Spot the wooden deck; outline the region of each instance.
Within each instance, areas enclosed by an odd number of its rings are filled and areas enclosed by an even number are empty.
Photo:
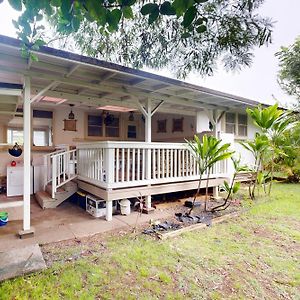
[[[141,196],[149,196],[181,191],[192,190],[197,189],[198,185],[198,181],[189,181],[172,183],[158,184],[157,185],[141,186],[126,188],[113,189],[109,190],[102,188],[91,183],[80,180],[76,180],[79,188],[105,200],[108,201],[116,200],[126,198],[135,198]],[[228,180],[228,178],[213,178],[209,180],[209,187],[215,187],[223,184],[224,180]],[[200,188],[205,188],[207,180],[203,180]]]

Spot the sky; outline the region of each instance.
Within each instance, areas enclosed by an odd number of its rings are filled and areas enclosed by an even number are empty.
[[[300,0],[287,0],[283,1],[275,0],[266,0],[260,11],[261,15],[273,18],[274,24],[273,41],[271,45],[255,49],[253,62],[250,68],[244,68],[238,72],[226,72],[221,68],[211,77],[203,78],[192,73],[186,80],[187,81],[202,86],[244,97],[266,103],[272,103],[277,99],[281,105],[285,105],[294,102],[294,98],[285,94],[281,89],[277,81],[277,74],[279,69],[278,60],[274,54],[279,51],[281,46],[287,46],[293,43],[296,37],[300,35],[300,24],[299,20]],[[5,0],[0,6],[0,34],[15,37],[15,29],[12,24],[12,19],[17,19],[18,13],[12,9]],[[172,76],[165,70],[152,72],[167,76]]]

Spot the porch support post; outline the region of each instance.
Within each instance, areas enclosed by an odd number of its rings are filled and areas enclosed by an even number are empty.
[[[30,203],[31,181],[31,161],[30,163],[31,157],[31,108],[30,97],[31,95],[30,78],[26,76],[24,79],[24,85],[23,108],[23,127],[24,133],[23,156],[23,188],[23,231],[20,231],[20,238],[24,235],[33,234],[33,231],[30,226]]]
[[[208,117],[210,122],[212,123],[213,127],[213,137],[214,135],[217,139],[218,137],[218,125],[217,110],[210,110],[204,109]],[[213,196],[214,198],[218,198],[219,196],[219,188],[218,186],[214,186],[213,189]]]
[[[145,110],[146,110],[145,123],[145,142],[150,143],[151,143],[152,139],[152,121],[151,123],[152,115],[152,106],[151,99],[148,98],[146,101],[146,105]],[[147,148],[146,171],[146,176],[147,180],[151,180],[151,149]],[[151,195],[146,195],[145,204],[147,209],[151,209]]]
[[[106,203],[106,221],[111,221],[112,219],[112,202],[111,200],[107,200]]]
[[[145,107],[146,112],[145,121],[145,140],[147,143],[151,143],[152,139],[151,122],[152,112],[151,99],[148,98],[146,102],[146,109]]]

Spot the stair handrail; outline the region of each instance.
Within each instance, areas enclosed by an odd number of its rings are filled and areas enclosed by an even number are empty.
[[[70,181],[74,179],[77,176],[76,171],[76,167],[77,163],[76,159],[76,155],[77,149],[72,149],[74,150],[63,151],[59,153],[51,154],[50,159],[52,163],[52,191],[51,189],[52,198],[55,198],[55,192],[56,194],[58,188]],[[70,167],[71,165],[74,171],[71,173]]]
[[[48,183],[50,183],[52,179],[52,174],[51,159],[52,155],[53,155],[64,152],[67,150],[65,149],[59,149],[52,152],[48,153],[44,155],[43,156],[44,164],[45,168],[44,181],[43,188],[45,189]]]

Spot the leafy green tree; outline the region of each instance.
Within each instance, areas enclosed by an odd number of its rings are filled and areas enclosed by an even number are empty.
[[[275,162],[280,166],[280,170],[287,174],[289,182],[300,182],[300,123],[299,121],[292,127],[285,131],[284,135],[280,137],[281,152]]]
[[[280,69],[278,77],[281,87],[289,94],[295,96],[300,100],[300,37],[298,37],[293,44],[287,47],[282,47],[280,51],[276,54],[279,59],[280,65]]]
[[[229,143],[221,144],[222,141],[212,136],[203,135],[202,142],[196,134],[193,141],[186,141],[188,147],[195,158],[199,169],[199,178],[198,187],[195,195],[193,200],[192,207],[189,212],[190,215],[194,207],[195,202],[200,193],[201,185],[203,178],[203,176],[206,172],[207,176],[206,193],[204,210],[206,211],[207,209],[208,182],[211,171],[214,165],[218,162],[229,158],[232,156],[233,152],[229,150],[230,145]]]
[[[269,195],[271,191],[274,174],[274,169],[276,156],[280,153],[281,140],[280,138],[283,134],[289,127],[293,126],[293,119],[291,113],[288,111],[284,111],[278,108],[278,104],[264,108],[260,106],[256,108],[252,109],[247,108],[247,114],[251,117],[253,121],[262,131],[268,139],[268,147],[271,153],[271,159],[270,163],[271,167],[270,174],[271,175],[269,189]]]
[[[255,160],[253,171],[255,175],[254,180],[250,181],[249,188],[249,195],[252,200],[255,199],[255,192],[257,184],[257,180],[259,175],[259,173],[262,167],[262,162],[264,154],[269,145],[269,142],[267,137],[263,134],[256,133],[255,137],[253,141],[249,141],[241,142],[240,143],[244,148],[251,152]]]
[[[139,68],[145,66],[157,68],[167,67],[173,70],[178,77],[184,77],[192,71],[207,75],[212,74],[217,62],[222,61],[226,69],[234,69],[251,64],[253,47],[268,44],[271,40],[272,24],[271,20],[260,16],[257,12],[264,0],[234,0],[230,1],[212,0],[140,0],[38,0],[8,0],[12,7],[23,12],[15,24],[19,36],[24,43],[24,49],[31,47],[31,42],[38,46],[46,39],[44,35],[45,29],[40,23],[43,18],[49,19],[55,30],[61,36],[70,36],[85,54]]]

